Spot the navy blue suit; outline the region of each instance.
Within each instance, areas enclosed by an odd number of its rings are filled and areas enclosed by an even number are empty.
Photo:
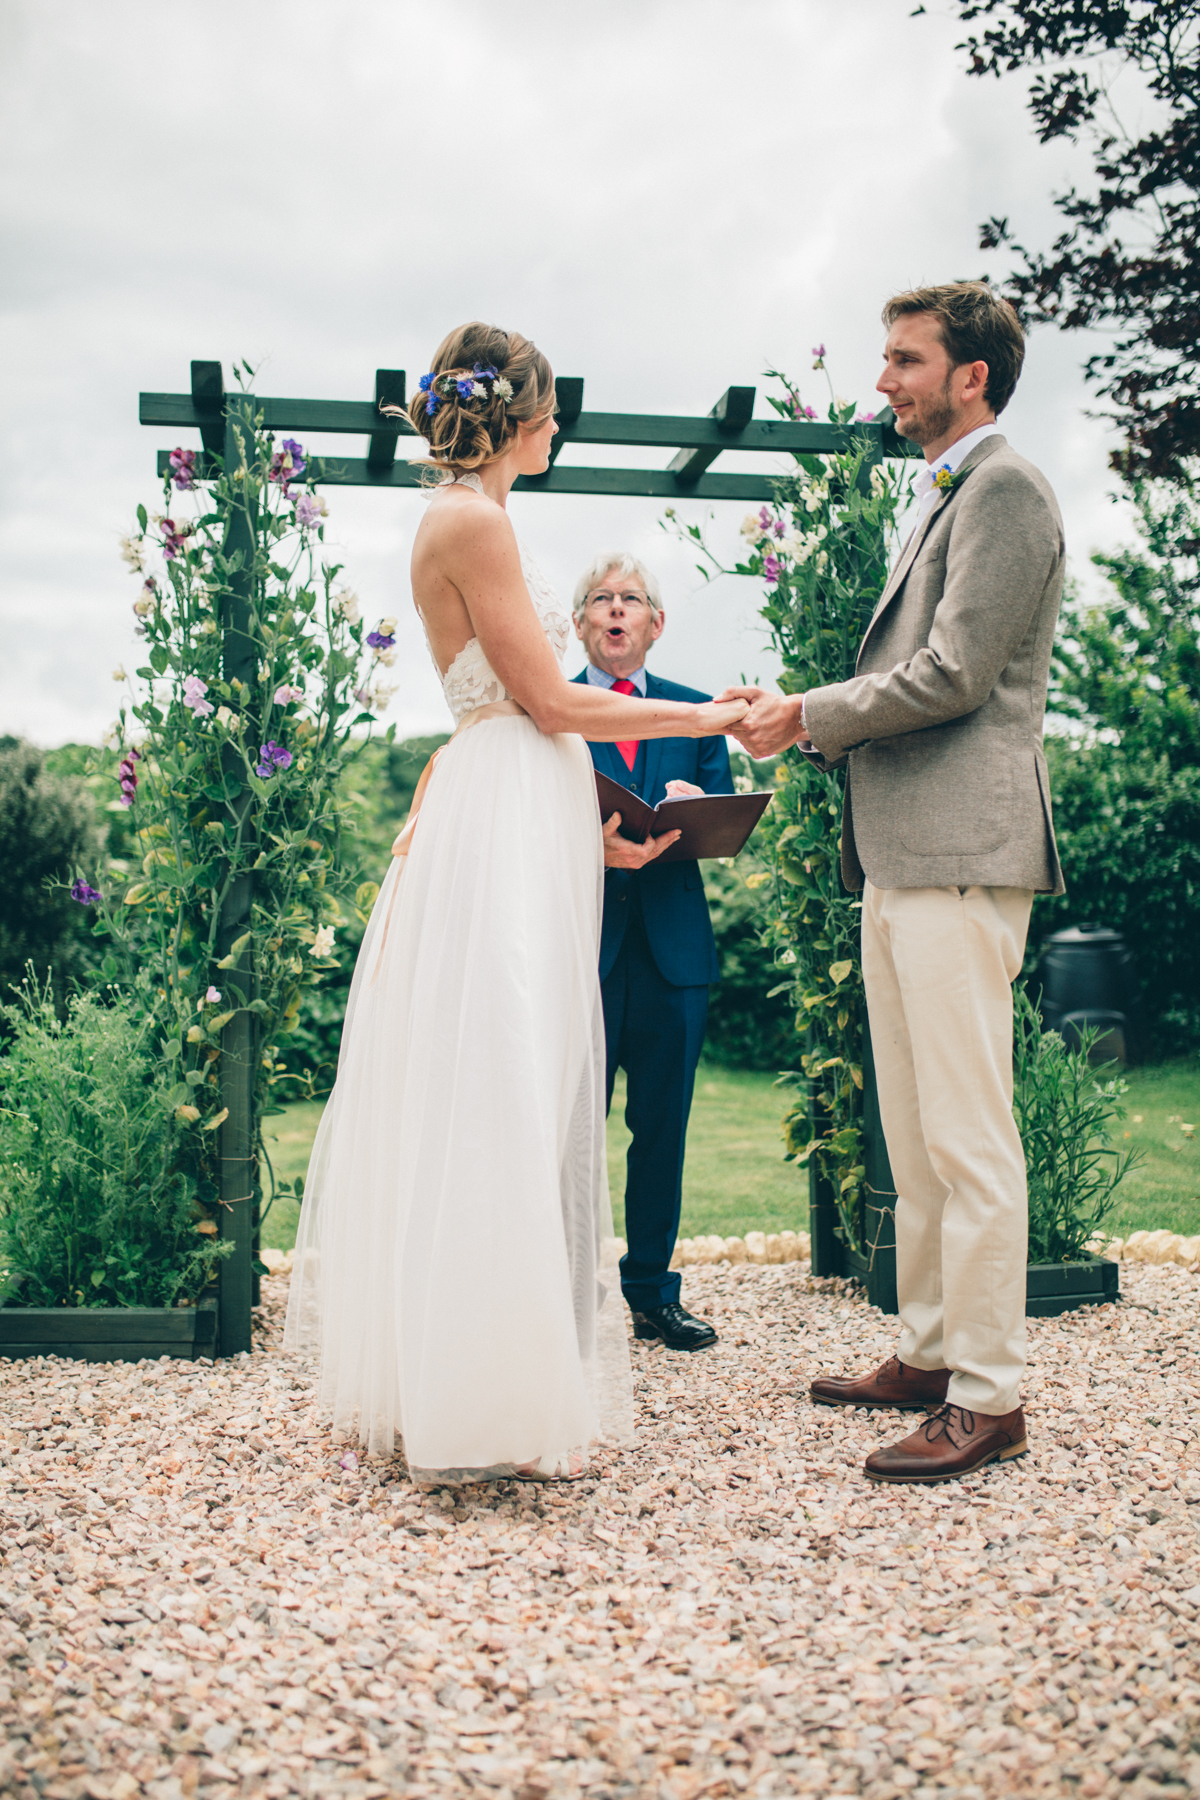
[[[651,863],[642,870],[606,870],[600,965],[607,1052],[607,1096],[610,1107],[617,1068],[624,1067],[627,1077],[626,1123],[632,1134],[627,1162],[626,1231],[628,1250],[621,1263],[623,1295],[635,1311],[678,1300],[681,1277],[668,1269],[678,1232],[687,1123],[706,1023],[709,985],[721,975],[698,862]],[[613,743],[589,744],[595,767],[654,806],[665,797],[667,781],[684,780],[712,793],[734,792],[725,738],[660,738],[641,742],[632,771]],[[647,697],[701,703],[711,696],[647,674]]]

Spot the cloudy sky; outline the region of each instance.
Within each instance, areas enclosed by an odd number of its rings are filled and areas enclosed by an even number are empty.
[[[137,425],[138,390],[185,391],[192,357],[250,360],[261,393],[369,399],[377,365],[422,373],[445,330],[475,315],[533,335],[561,374],[584,375],[589,409],[703,413],[730,383],[756,383],[770,365],[794,372],[815,404],[823,399],[809,347],[824,340],[838,391],[871,408],[881,342],[880,301],[899,286],[1003,270],[976,249],[978,221],[1007,213],[1025,242],[1046,244],[1056,224],[1047,196],[1085,170],[1064,146],[1038,147],[1027,124],[1022,80],[967,81],[949,6],[912,18],[912,0],[316,0],[207,0],[203,8],[133,0],[0,0],[0,275],[6,346],[0,442],[0,564],[6,654],[0,662],[0,728],[48,744],[97,738],[116,712],[113,666],[131,658],[134,585],[115,553],[139,499],[155,502],[154,453],[168,437]],[[771,673],[754,584],[731,577],[704,587],[649,501],[516,496],[514,522],[562,589],[597,548],[627,545],[655,559],[669,606],[658,670],[701,687]],[[1109,431],[1086,417],[1082,342],[1037,332],[1005,433],[1049,474],[1061,498],[1074,563],[1129,536],[1106,466]],[[401,616],[400,689],[390,711],[402,732],[438,729],[446,717],[411,609],[406,567],[420,496],[336,489],[330,534],[368,613]],[[711,540],[731,549],[744,506],[717,506]]]

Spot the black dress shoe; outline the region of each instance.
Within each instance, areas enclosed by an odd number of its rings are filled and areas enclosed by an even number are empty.
[[[660,1339],[668,1348],[689,1352],[708,1347],[717,1341],[717,1334],[712,1325],[693,1316],[677,1301],[632,1313],[635,1338],[641,1340]]]

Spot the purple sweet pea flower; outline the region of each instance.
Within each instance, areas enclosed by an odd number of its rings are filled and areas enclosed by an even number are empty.
[[[182,704],[193,712],[194,717],[198,719],[212,714],[214,710],[212,703],[206,699],[208,686],[202,679],[194,675],[185,676],[183,683]]]
[[[293,760],[292,753],[278,743],[270,741],[260,746],[260,760],[254,772],[262,779],[269,779],[276,774],[289,768]]]
[[[207,991],[204,998],[205,1003],[212,1004],[216,1004],[220,1003],[222,997],[220,991],[214,986],[210,986]]]
[[[812,348],[812,353],[818,364],[827,356],[826,347],[823,343],[820,345]]]
[[[126,754],[118,766],[118,778],[121,791],[121,805],[128,807],[133,804],[138,784],[134,764],[141,754],[136,748],[132,748]]]
[[[771,584],[777,584],[781,574],[782,566],[775,554],[769,553],[763,558],[763,575],[766,581]]]
[[[267,479],[280,486],[286,498],[291,484],[301,479],[308,465],[303,447],[296,439],[284,438],[281,449],[273,453]]]
[[[856,422],[873,422],[877,416],[873,411],[866,413],[861,413],[856,415]]]
[[[197,471],[196,467],[197,451],[180,447],[172,451],[169,456],[169,465],[172,472],[172,480],[177,490],[187,491],[195,488]]]
[[[177,558],[186,548],[186,540],[193,532],[193,526],[188,523],[177,524],[169,518],[165,518],[160,522],[163,541],[163,558],[168,562]]]
[[[322,517],[327,516],[328,508],[323,498],[306,492],[296,501],[295,512],[296,521],[303,529],[309,529],[317,525]]]
[[[366,643],[376,651],[389,649],[394,646],[396,640],[394,635],[389,635],[376,630],[367,635]]]
[[[71,899],[86,907],[93,905],[100,901],[102,897],[100,891],[92,887],[80,877],[75,882],[70,891]]]

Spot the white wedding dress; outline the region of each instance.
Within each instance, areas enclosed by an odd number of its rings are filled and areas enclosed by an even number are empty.
[[[393,859],[366,930],[351,989],[334,1089],[317,1134],[304,1192],[284,1345],[319,1354],[319,1399],[335,1427],[354,1432],[372,1453],[389,1454],[401,1438],[411,1477],[422,1485],[568,1473],[596,1441],[625,1442],[632,1434],[632,1380],[606,1176],[603,1029],[597,966],[603,873],[601,834],[590,753],[578,735],[544,736],[527,715],[482,717],[457,733],[435,762],[407,857]],[[455,722],[509,697],[472,638],[441,679]],[[535,611],[560,661],[569,640],[569,619],[522,546],[522,567]]]

